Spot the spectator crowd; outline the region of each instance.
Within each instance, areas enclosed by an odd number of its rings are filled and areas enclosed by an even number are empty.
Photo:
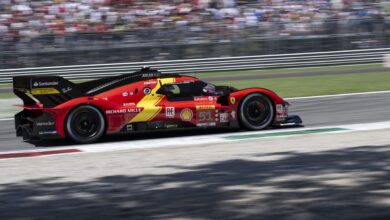
[[[253,35],[266,36],[282,36],[318,34],[337,32],[338,33],[359,31],[364,32],[384,31],[386,24],[390,22],[390,18],[386,13],[378,0],[243,0],[175,0],[153,1],[124,0],[0,0],[0,36],[3,41],[14,42],[23,41],[27,42],[32,39],[47,35],[62,36],[86,33],[93,34],[127,32],[146,30],[151,30],[158,32],[180,31],[186,34],[186,39],[190,39],[198,33],[206,33],[211,34],[203,38],[220,38],[227,35],[245,33],[248,29]],[[148,37],[143,36],[141,40],[149,40]],[[164,35],[168,40],[170,35]],[[154,36],[149,36],[151,40]]]

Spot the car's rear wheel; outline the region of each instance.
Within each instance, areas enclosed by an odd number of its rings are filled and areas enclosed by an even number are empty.
[[[245,97],[240,104],[239,113],[241,125],[248,129],[253,130],[259,130],[267,128],[273,121],[275,115],[274,106],[272,102],[268,97],[263,94],[259,93],[252,93]]]
[[[78,143],[83,143],[83,144],[96,142],[98,140],[104,135],[105,131],[105,120],[103,115],[96,107],[88,105],[82,105],[72,110],[68,116],[66,120],[65,126],[65,130],[68,138]]]

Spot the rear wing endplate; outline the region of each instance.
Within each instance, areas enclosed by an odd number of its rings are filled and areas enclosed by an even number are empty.
[[[13,91],[18,97],[22,99],[25,106],[36,106],[38,101],[46,108],[54,107],[60,104],[75,98],[80,97],[84,95],[77,86],[77,85],[61,77],[57,76],[18,76],[13,78]]]

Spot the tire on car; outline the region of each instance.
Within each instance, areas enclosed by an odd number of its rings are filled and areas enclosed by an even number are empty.
[[[83,144],[92,143],[97,141],[105,134],[105,130],[106,124],[104,116],[100,110],[93,106],[89,105],[82,105],[77,107],[71,111],[66,119],[65,128],[66,136],[73,141],[79,143]]]
[[[275,115],[275,108],[273,103],[266,95],[259,93],[253,93],[248,95],[244,98],[240,104],[239,111],[239,116],[241,125],[247,129],[252,130],[259,130],[264,129],[271,125],[274,119]]]

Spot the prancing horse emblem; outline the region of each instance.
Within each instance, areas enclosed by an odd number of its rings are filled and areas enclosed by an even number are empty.
[[[231,97],[230,100],[231,104],[233,104],[233,106],[236,102],[236,101],[235,97]]]

